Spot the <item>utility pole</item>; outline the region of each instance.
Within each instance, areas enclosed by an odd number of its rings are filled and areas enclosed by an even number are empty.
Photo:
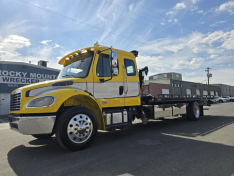
[[[212,77],[212,73],[211,75],[210,72],[209,72],[211,68],[207,67],[209,68],[206,68],[205,72],[207,72],[208,84],[208,95],[210,95],[210,89],[209,82],[209,78]]]

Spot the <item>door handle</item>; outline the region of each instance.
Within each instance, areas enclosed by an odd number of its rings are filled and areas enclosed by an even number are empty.
[[[120,86],[119,89],[119,95],[122,95],[123,94],[124,86]]]

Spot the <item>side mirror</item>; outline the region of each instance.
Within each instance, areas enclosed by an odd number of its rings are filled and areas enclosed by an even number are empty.
[[[118,64],[117,51],[112,51],[110,52],[112,67],[112,74],[113,76],[117,76],[118,74]]]
[[[117,51],[111,51],[111,55],[112,65],[113,67],[117,67],[118,65]]]

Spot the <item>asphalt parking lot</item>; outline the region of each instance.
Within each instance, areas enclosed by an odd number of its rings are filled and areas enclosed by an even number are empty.
[[[214,104],[209,111],[205,111],[205,116],[198,121],[194,122],[188,121],[183,121],[182,118],[169,118],[162,120],[152,121],[145,125],[138,123],[125,130],[119,130],[112,132],[99,131],[95,142],[87,149],[76,152],[72,152],[65,150],[59,146],[54,136],[50,139],[39,140],[32,137],[22,135],[9,129],[8,123],[0,122],[0,175],[67,175],[101,175],[105,176],[118,175],[141,175],[145,176],[152,175],[169,176],[167,175],[204,176],[210,175],[215,176],[230,176],[234,174],[234,103],[229,103]]]

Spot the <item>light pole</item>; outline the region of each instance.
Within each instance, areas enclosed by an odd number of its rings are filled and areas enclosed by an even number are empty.
[[[208,72],[210,71],[208,70],[212,69],[208,67],[205,71],[206,73],[207,71],[208,84],[208,95],[210,95],[210,91],[209,82],[209,78],[212,77],[212,74]]]

